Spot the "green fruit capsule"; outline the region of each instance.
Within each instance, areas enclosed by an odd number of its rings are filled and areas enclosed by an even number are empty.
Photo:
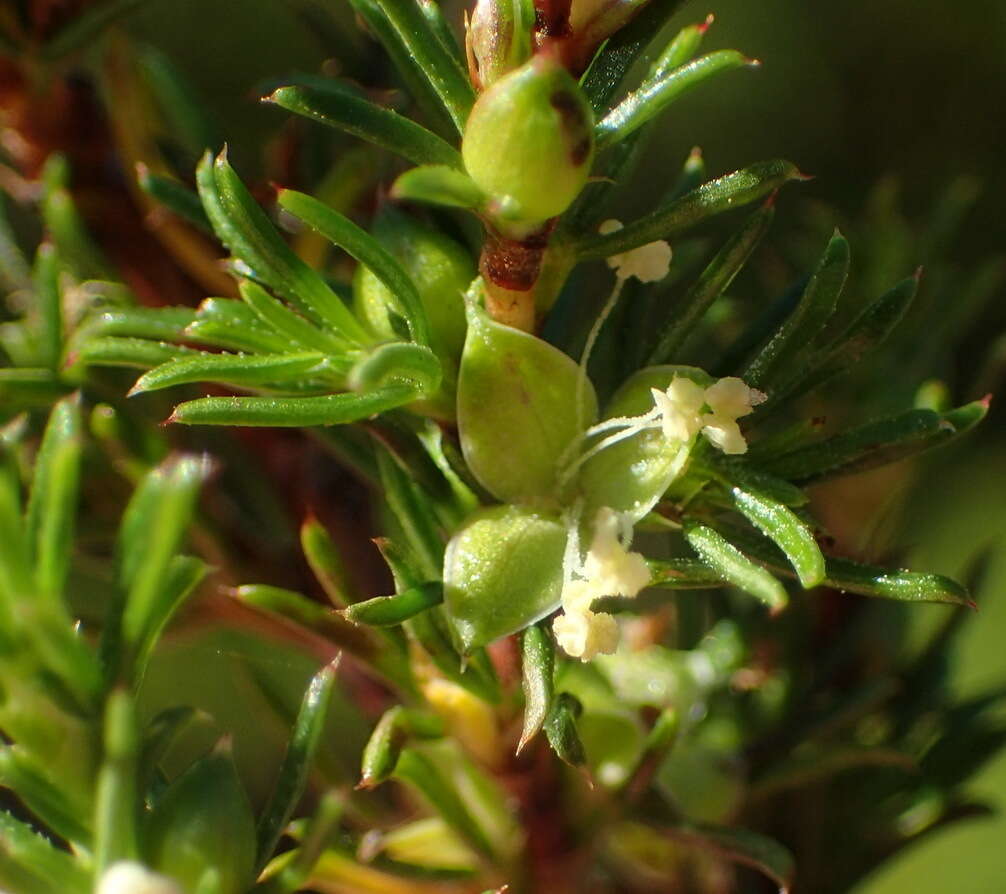
[[[386,204],[377,216],[374,227],[374,236],[401,264],[412,278],[420,295],[431,329],[431,346],[448,368],[455,368],[464,343],[466,326],[463,297],[476,273],[473,260],[463,247],[448,237],[418,221],[392,205]],[[396,304],[388,289],[369,268],[360,264],[354,282],[354,302],[357,315],[381,338],[393,339],[407,337],[407,331],[395,311]]]
[[[461,446],[468,466],[481,485],[503,502],[540,502],[558,498],[560,463],[569,446],[596,414],[596,400],[592,386],[573,359],[540,338],[490,320],[485,312],[472,303],[458,386],[457,416]]]
[[[555,59],[540,54],[494,83],[475,103],[466,126],[462,147],[463,163],[474,182],[506,210],[507,219],[541,223],[565,211],[586,184],[594,153],[592,109],[575,81]]]
[[[658,427],[641,431],[599,452],[584,464],[579,479],[588,517],[605,506],[627,514],[636,522],[646,515],[687,465],[693,442],[670,442]],[[714,381],[705,372],[697,368],[681,366],[653,366],[639,371],[618,390],[605,410],[604,418],[633,417],[643,415],[653,409],[654,403],[651,389],[665,390],[677,375],[688,378],[705,387]]]
[[[248,800],[235,768],[229,744],[224,742],[208,755],[200,759],[170,785],[158,802],[147,824],[145,838],[145,857],[154,869],[177,880],[186,890],[195,890],[207,869],[213,866],[218,872],[220,894],[236,894],[247,889],[253,880],[256,854],[256,833],[254,820]]]
[[[562,587],[563,561],[568,533],[557,515],[511,506],[497,506],[478,513],[452,538],[446,550],[444,566],[444,592],[447,614],[463,652],[467,653],[475,648],[522,629],[558,608]]]

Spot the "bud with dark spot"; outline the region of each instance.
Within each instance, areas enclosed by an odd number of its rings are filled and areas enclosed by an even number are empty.
[[[461,149],[468,174],[495,202],[503,219],[524,224],[540,223],[562,213],[572,203],[587,182],[594,153],[592,109],[576,82],[556,60],[542,53],[498,81],[477,100],[468,120]]]

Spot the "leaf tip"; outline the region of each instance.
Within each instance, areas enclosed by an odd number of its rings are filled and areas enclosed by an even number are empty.
[[[704,35],[715,22],[715,16],[713,13],[709,13],[703,22],[696,26],[699,34]]]

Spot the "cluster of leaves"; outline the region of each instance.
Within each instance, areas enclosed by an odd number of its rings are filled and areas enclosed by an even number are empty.
[[[749,424],[750,452],[725,458],[701,442],[679,451],[648,435],[623,441],[588,462],[574,488],[588,504],[632,510],[651,558],[652,587],[635,600],[610,599],[604,609],[624,615],[635,645],[586,665],[558,655],[545,617],[557,608],[564,535],[557,539],[561,458],[596,390],[605,420],[643,413],[650,385],[665,387],[770,226],[774,192],[800,175],[789,162],[767,161],[707,182],[697,155],[650,213],[612,233],[596,233],[614,184],[628,176],[653,121],[682,91],[747,60],[728,50],[694,59],[706,26],[686,28],[655,56],[634,90],[611,104],[676,3],[652,0],[596,54],[581,83],[596,116],[597,178],[553,225],[536,296],[543,339],[487,320],[471,283],[476,271],[465,218],[384,207],[370,233],[325,201],[300,191],[279,191],[277,221],[328,240],[358,262],[353,282],[303,261],[221,154],[199,162],[195,194],[164,172],[141,171],[140,187],[187,228],[213,232],[228,250],[238,296],[208,298],[198,307],[140,307],[126,290],[103,282],[111,273],[82,230],[57,161],[45,181],[43,209],[48,235],[30,272],[3,231],[5,271],[27,314],[4,327],[3,413],[43,405],[82,382],[88,395],[112,388],[98,366],[143,368],[132,395],[203,383],[238,393],[184,400],[169,419],[185,425],[317,427],[350,466],[375,485],[387,536],[379,545],[396,583],[394,594],[363,600],[346,583],[339,552],[318,521],[305,522],[300,541],[332,607],[273,585],[238,586],[234,598],[334,643],[383,686],[391,702],[361,756],[360,788],[338,842],[341,798],[325,798],[311,822],[287,826],[303,790],[334,680],[329,667],[311,684],[271,801],[255,820],[225,750],[219,748],[176,779],[164,778],[159,760],[192,713],[183,707],[144,726],[136,720],[136,692],[158,634],[206,571],[200,560],[176,555],[208,464],[192,457],[172,458],[143,478],[126,513],[99,646],[91,648],[63,594],[82,434],[75,398],[58,403],[39,452],[26,511],[19,506],[19,425],[7,428],[1,588],[12,624],[4,677],[28,688],[4,700],[5,784],[64,847],[54,846],[11,815],[5,819],[1,869],[16,890],[83,890],[115,860],[139,859],[200,892],[248,890],[256,880],[262,890],[460,890],[546,878],[533,856],[543,826],[552,845],[540,857],[600,885],[708,890],[726,885],[723,859],[754,867],[786,889],[794,879],[793,857],[770,834],[802,853],[853,825],[857,836],[838,860],[799,869],[808,889],[838,892],[907,842],[947,821],[981,812],[960,795],[960,783],[1004,738],[986,718],[993,697],[956,705],[941,684],[947,642],[964,615],[959,610],[926,649],[904,661],[885,654],[864,635],[883,611],[840,594],[967,605],[967,590],[941,576],[867,566],[831,553],[827,535],[811,518],[804,487],[915,455],[966,433],[985,416],[986,403],[906,411],[827,435],[792,411],[799,397],[854,367],[887,339],[916,296],[916,277],[837,315],[850,264],[848,242],[836,232],[801,286],[739,336],[722,369],[769,393]],[[372,102],[353,84],[305,76],[271,94],[272,102],[418,164],[396,180],[396,197],[490,215],[490,202],[466,173],[456,143],[475,97],[456,40],[434,3],[354,0],[353,8],[385,47],[429,127]],[[676,241],[672,274],[661,284],[628,283],[586,377],[570,355],[598,321],[583,313],[577,290],[599,261],[662,238]],[[373,821],[374,787],[394,779],[427,806],[425,819]],[[712,217],[767,199],[708,260],[690,236]],[[802,589],[848,619],[822,656],[818,609]],[[840,773],[842,797],[814,821],[790,805],[820,804]],[[284,831],[301,844],[269,862]],[[564,766],[545,762],[538,731]],[[705,265],[685,289],[680,282],[695,263]]]
[[[3,887],[20,892],[91,892],[114,863],[137,860],[167,874],[192,891],[220,892],[245,890],[271,855],[302,793],[331,696],[335,667],[325,667],[311,683],[269,803],[256,819],[234,767],[226,739],[178,776],[166,776],[162,760],[174,741],[197,718],[194,710],[181,704],[141,723],[135,702],[152,652],[165,626],[207,573],[202,560],[178,552],[194,515],[199,490],[212,468],[206,457],[175,456],[150,471],[141,480],[125,512],[117,539],[115,580],[109,582],[100,630],[81,629],[68,584],[84,448],[80,400],[74,396],[55,404],[32,463],[27,457],[29,428],[22,417],[3,430],[0,517],[3,533],[0,555],[0,596],[5,630],[2,648],[4,695],[0,721],[7,743],[2,750],[2,783],[50,837],[43,837],[15,813],[4,813],[0,871]],[[26,500],[21,495],[22,470],[32,469]]]

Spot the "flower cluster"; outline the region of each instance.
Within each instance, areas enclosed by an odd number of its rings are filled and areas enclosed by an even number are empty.
[[[558,644],[568,655],[588,661],[598,654],[612,654],[618,646],[619,630],[616,620],[610,614],[592,611],[594,600],[606,596],[634,597],[650,582],[651,574],[642,554],[629,551],[621,536],[622,523],[618,514],[609,508],[601,508],[596,515],[592,541],[585,558],[567,573],[562,592],[562,612],[552,624]]]
[[[744,454],[747,450],[747,445],[736,420],[751,413],[755,407],[766,399],[766,395],[748,386],[738,377],[724,377],[706,389],[686,377],[676,376],[665,391],[650,389],[664,435],[670,440],[687,441],[700,431],[718,448],[728,454]]]

